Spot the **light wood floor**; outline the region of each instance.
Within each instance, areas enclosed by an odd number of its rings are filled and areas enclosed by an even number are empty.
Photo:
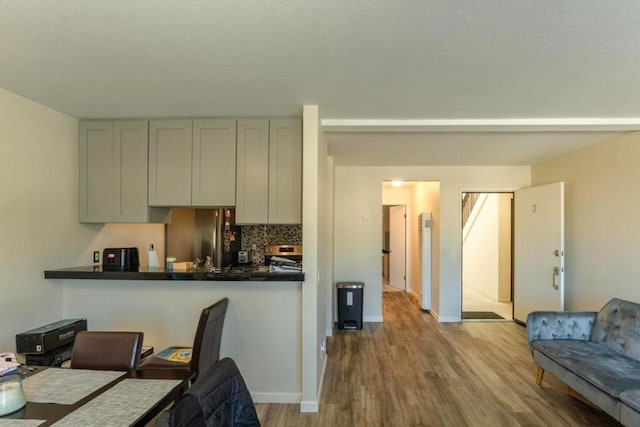
[[[428,314],[421,311],[405,292],[384,292],[383,297],[384,323],[366,323],[362,331],[337,331],[329,346],[328,363],[320,405],[320,412],[316,414],[300,414],[298,405],[270,404],[256,404],[258,415],[264,427],[312,426],[548,426],[619,426],[612,418],[567,395],[567,387],[547,372],[541,387],[535,384],[536,369],[527,345],[524,327],[511,322],[467,322],[451,324],[439,324]]]

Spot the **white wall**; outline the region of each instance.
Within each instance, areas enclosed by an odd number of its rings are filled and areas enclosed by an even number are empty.
[[[382,282],[380,272],[380,247],[382,228],[382,219],[380,208],[382,201],[381,182],[396,179],[408,181],[440,181],[439,214],[439,286],[434,292],[433,311],[441,321],[460,321],[461,293],[461,191],[510,191],[528,186],[530,182],[530,168],[526,166],[494,167],[444,167],[336,167],[335,182],[335,281],[365,281],[364,304],[364,316],[367,321],[382,320]]]
[[[2,267],[0,271],[0,287],[2,294],[0,301],[0,349],[15,351],[15,334],[29,328],[60,319],[62,312],[62,292],[59,286],[43,279],[43,270],[56,266],[65,265],[70,252],[76,252],[83,239],[78,233],[83,234],[81,227],[77,223],[77,132],[77,123],[75,119],[0,89],[0,168],[2,175],[0,182],[0,256]]]
[[[0,257],[0,287],[2,294],[0,301],[0,349],[11,351],[15,350],[15,334],[63,318],[62,290],[59,282],[43,279],[43,270],[91,264],[91,252],[109,246],[136,246],[153,242],[162,250],[163,242],[163,227],[155,225],[124,226],[119,228],[78,224],[78,172],[77,120],[0,88],[0,168],[2,175],[0,182]],[[144,247],[142,257],[146,263],[146,245]]]
[[[640,198],[637,191],[640,175],[640,132],[630,132],[621,136],[565,155],[532,167],[532,181],[535,186],[560,181],[565,181],[565,306],[566,310],[599,310],[612,296],[640,302],[640,287],[637,282],[640,275],[640,232]]]
[[[484,296],[494,301],[498,301],[499,295],[499,195],[494,193],[481,196],[474,207],[475,215],[471,215],[465,229],[469,228],[463,243],[463,286],[467,289],[471,289]]]

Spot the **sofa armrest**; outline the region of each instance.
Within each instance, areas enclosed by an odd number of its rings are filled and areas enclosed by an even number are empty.
[[[528,315],[526,324],[528,341],[531,352],[533,353],[533,348],[532,343],[537,340],[569,339],[578,340],[590,340],[592,328],[597,312],[570,312],[548,311],[535,311]]]

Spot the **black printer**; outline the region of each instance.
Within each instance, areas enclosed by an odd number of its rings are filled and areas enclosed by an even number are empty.
[[[63,362],[70,359],[75,337],[78,332],[87,330],[87,319],[66,319],[23,332],[16,335],[16,349],[17,353],[26,354],[26,364],[30,365],[45,366],[52,366],[59,365]]]

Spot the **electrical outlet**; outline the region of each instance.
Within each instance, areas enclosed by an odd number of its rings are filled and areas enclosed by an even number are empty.
[[[99,251],[94,251],[93,254],[93,261],[94,263],[98,263],[100,262],[99,255]]]

